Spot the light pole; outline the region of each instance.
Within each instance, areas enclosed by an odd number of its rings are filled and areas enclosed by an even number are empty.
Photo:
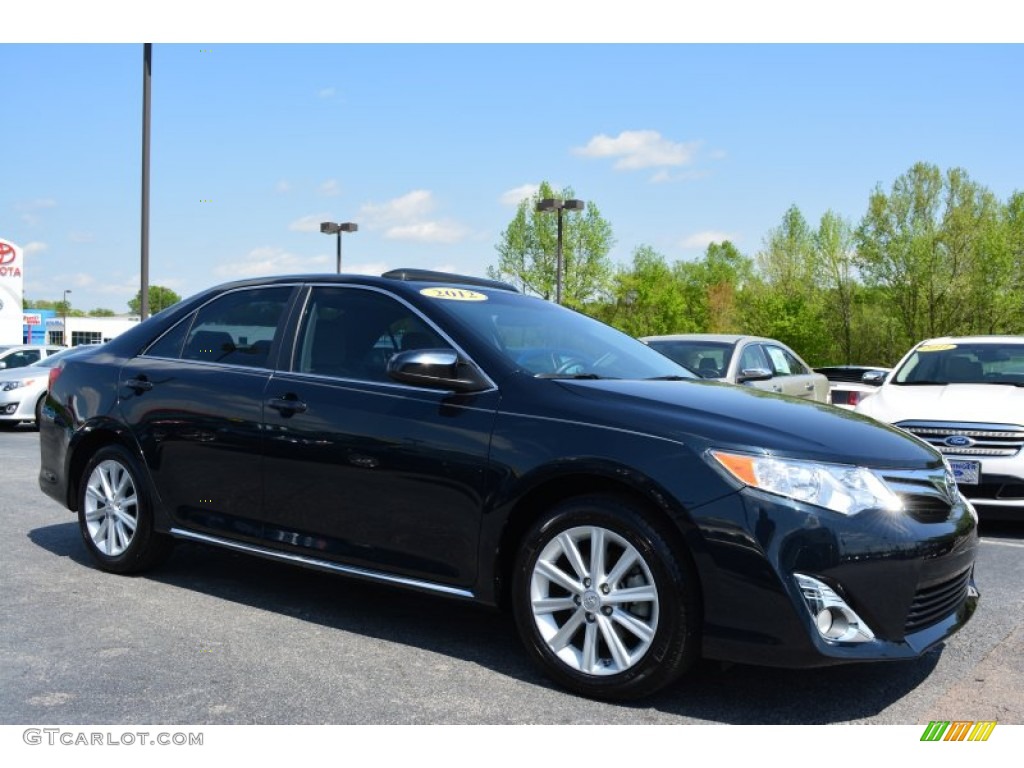
[[[562,293],[564,268],[563,255],[563,229],[562,216],[563,210],[576,211],[582,211],[585,205],[584,201],[576,199],[563,200],[552,198],[546,198],[539,201],[536,206],[537,212],[546,212],[555,211],[557,215],[557,245],[556,268],[556,296],[555,300],[558,305],[562,304]]]
[[[336,272],[340,275],[342,261],[341,238],[342,232],[354,232],[358,231],[358,224],[351,222],[338,223],[332,222],[322,222],[320,226],[321,233],[328,234],[336,234],[337,238],[337,249]]]
[[[73,292],[69,289],[65,289],[63,292],[63,299],[62,303],[63,313],[62,344],[64,346],[69,346],[68,341],[68,317],[69,307],[67,295]]]

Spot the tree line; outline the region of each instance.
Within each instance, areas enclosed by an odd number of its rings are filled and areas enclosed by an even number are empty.
[[[591,201],[582,213],[563,217],[563,303],[636,336],[672,333],[741,333],[776,338],[793,347],[813,365],[842,364],[892,365],[918,340],[941,335],[1024,334],[1024,192],[1016,191],[1004,202],[958,167],[944,172],[934,165],[917,163],[885,189],[880,184],[870,193],[864,217],[855,223],[829,209],[816,224],[809,223],[796,205],[790,207],[751,257],[728,241],[710,244],[698,260],[672,262],[647,244],[635,247],[630,265],[615,269],[608,255],[615,242],[611,226]],[[546,182],[532,199],[524,200],[496,246],[500,260],[488,273],[548,299],[554,295],[555,216],[535,210],[537,200],[547,197],[571,198],[572,189],[556,191]]]

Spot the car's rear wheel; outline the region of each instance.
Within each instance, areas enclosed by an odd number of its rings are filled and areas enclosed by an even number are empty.
[[[119,573],[133,573],[152,567],[164,559],[170,552],[173,542],[171,538],[154,530],[154,518],[150,495],[138,463],[129,451],[118,445],[109,445],[97,451],[85,468],[80,485],[79,512],[80,529],[87,548],[102,569]]]
[[[527,534],[517,560],[513,581],[514,610],[518,630],[528,650],[554,680],[581,695],[610,700],[627,700],[650,694],[674,681],[695,659],[698,647],[696,578],[686,553],[674,551],[666,539],[633,502],[613,496],[594,495],[566,500],[541,518]]]

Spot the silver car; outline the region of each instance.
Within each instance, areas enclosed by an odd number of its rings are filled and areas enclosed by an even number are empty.
[[[8,370],[35,365],[47,357],[64,349],[63,347],[51,345],[44,346],[40,345],[0,345],[0,370]]]
[[[814,371],[790,348],[777,340],[754,336],[723,334],[676,334],[641,337],[642,341],[676,362],[689,368],[704,378],[721,380],[736,384],[745,384],[763,390],[825,403],[830,403],[830,389],[827,377]]]
[[[55,348],[47,355],[32,365],[8,368],[0,370],[0,428],[11,428],[22,422],[31,422],[38,424],[41,410],[48,388],[50,369],[67,357],[92,347],[77,347],[73,348]]]

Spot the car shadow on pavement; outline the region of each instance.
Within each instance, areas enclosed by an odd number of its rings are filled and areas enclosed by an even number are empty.
[[[514,680],[558,693],[562,690],[534,667],[519,643],[509,614],[456,600],[412,592],[282,564],[255,557],[183,542],[164,565],[139,577],[343,631],[410,646],[479,665]],[[634,704],[608,705],[640,710],[654,710],[713,723],[738,724],[822,724],[854,721],[875,716],[921,684],[934,669],[941,655],[941,646],[919,659],[905,662],[847,665],[809,670],[789,670],[700,662],[674,686]],[[29,533],[30,540],[41,548],[89,569],[95,567],[84,548],[76,522],[36,528]]]

